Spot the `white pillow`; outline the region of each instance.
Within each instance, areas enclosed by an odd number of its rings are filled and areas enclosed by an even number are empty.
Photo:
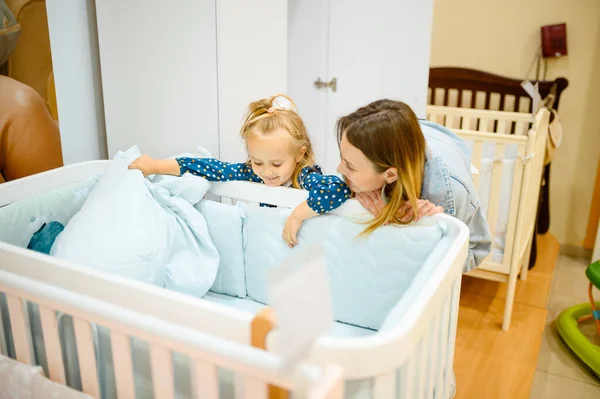
[[[129,162],[137,156],[136,151],[131,151],[114,160],[93,190],[79,212],[75,214],[55,242],[51,252],[53,256],[97,269],[140,281],[163,286],[165,277],[165,268],[170,255],[169,249],[173,238],[171,228],[175,222],[175,215],[164,210],[153,198],[140,171],[126,169]]]

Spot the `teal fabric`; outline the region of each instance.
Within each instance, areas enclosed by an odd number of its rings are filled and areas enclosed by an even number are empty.
[[[20,26],[4,0],[0,0],[0,65],[5,63],[16,46],[20,33]]]
[[[64,230],[64,224],[54,221],[49,223],[44,223],[40,229],[34,234],[27,247],[29,249],[46,254],[49,254],[54,242],[59,234]]]

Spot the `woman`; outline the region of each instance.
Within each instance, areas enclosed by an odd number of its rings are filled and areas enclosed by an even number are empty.
[[[470,228],[470,241],[468,255],[464,268],[465,272],[476,268],[491,251],[491,238],[489,228],[474,189],[470,173],[470,161],[467,149],[461,139],[449,130],[434,123],[418,120],[411,108],[402,102],[384,99],[374,102],[339,120],[336,127],[341,157],[338,172],[344,176],[349,186],[363,206],[376,216],[366,230],[365,234],[387,223],[406,224],[425,214],[432,214],[438,211],[433,204],[440,205],[444,212],[463,221]]]

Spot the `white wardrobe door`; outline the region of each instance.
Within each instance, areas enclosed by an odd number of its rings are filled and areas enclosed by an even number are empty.
[[[217,78],[216,21],[215,0],[174,0],[167,2],[160,0],[96,0],[99,45],[109,158],[114,156],[116,152],[137,144],[142,152],[158,157],[166,157],[185,152],[193,152],[199,144],[210,150],[214,156],[219,156]]]
[[[247,158],[245,146],[240,137],[240,131],[243,117],[250,102],[281,93],[285,93],[287,88],[287,1],[277,0],[217,0],[218,60],[219,98],[219,122],[221,149],[221,160],[232,162],[244,162]]]
[[[96,11],[92,0],[71,1],[65,8],[65,2],[60,0],[46,0],[46,4],[52,56],[52,63],[55,82],[58,108],[60,113],[59,124],[64,165],[106,158],[106,142],[103,107],[96,23]]]
[[[307,128],[317,158],[317,162],[322,164],[326,158],[325,137],[334,133],[327,125],[327,94],[329,89],[323,88],[319,89],[315,87],[314,82],[319,78],[323,81],[328,80],[328,46],[329,0],[288,0],[288,93],[295,101],[299,112]],[[324,171],[328,173],[333,173],[335,169]]]
[[[404,101],[413,108],[419,117],[424,117],[426,101],[432,20],[433,0],[372,0],[367,2],[362,0],[330,0],[329,43],[329,78],[337,77],[337,91],[328,93],[328,124],[331,134],[325,134],[327,158],[325,167],[329,170],[339,162],[339,154],[333,129],[337,119],[374,100],[387,98]]]

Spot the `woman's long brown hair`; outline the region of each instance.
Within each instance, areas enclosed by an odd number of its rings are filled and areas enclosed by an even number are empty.
[[[360,235],[368,234],[386,223],[402,223],[395,218],[396,211],[407,201],[411,204],[413,215],[409,222],[413,221],[418,213],[417,201],[420,197],[426,156],[426,143],[417,118],[411,108],[403,102],[385,99],[374,102],[361,108],[349,115],[339,119],[336,126],[338,145],[345,136],[350,144],[362,151],[373,164],[378,173],[382,173],[393,166],[399,172],[397,181],[388,185],[386,189],[389,201],[378,217],[376,217]]]

